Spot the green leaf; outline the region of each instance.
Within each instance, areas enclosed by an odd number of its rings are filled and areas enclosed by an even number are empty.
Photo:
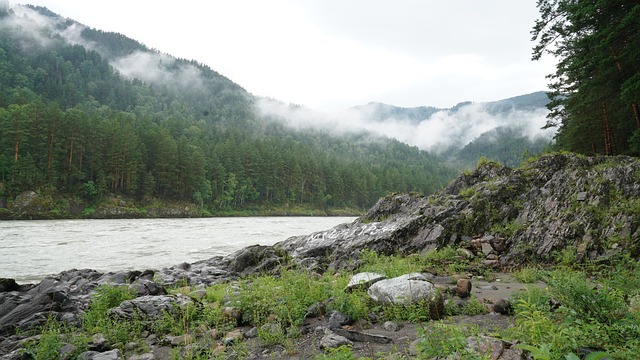
[[[605,352],[593,352],[586,356],[584,360],[596,360],[603,359],[609,357],[611,355]]]

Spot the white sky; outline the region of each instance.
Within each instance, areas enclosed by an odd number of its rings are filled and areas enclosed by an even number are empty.
[[[153,0],[30,0],[17,2],[45,6],[54,12],[94,28],[121,33],[150,47],[171,55],[204,63],[254,94],[325,110],[336,110],[375,101],[405,107],[429,105],[446,108],[467,100],[477,102],[492,101],[547,89],[546,75],[553,71],[554,63],[549,57],[540,62],[531,62],[530,31],[538,14],[534,0],[289,0],[187,0],[175,1]]]

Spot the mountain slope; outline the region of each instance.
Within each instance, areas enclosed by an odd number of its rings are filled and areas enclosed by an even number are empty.
[[[37,190],[42,199],[34,211],[50,216],[72,216],[69,211],[116,196],[135,198],[134,206],[148,206],[158,199],[186,200],[214,212],[251,208],[302,206],[318,208],[366,208],[387,192],[412,191],[430,193],[444,185],[455,174],[429,153],[396,141],[362,132],[340,136],[319,131],[295,130],[261,114],[256,107],[257,99],[241,87],[204,65],[159,53],[121,35],[92,29],[39,7],[15,6],[0,10],[0,203],[14,209],[17,195],[26,190]],[[58,201],[60,194],[72,195],[72,200]]]

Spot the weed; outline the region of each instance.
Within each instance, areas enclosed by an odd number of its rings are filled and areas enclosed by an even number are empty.
[[[352,346],[344,345],[337,348],[332,349],[328,349],[326,353],[320,354],[314,357],[314,360],[356,360],[356,358],[352,351]],[[359,358],[362,359],[364,358]]]
[[[37,342],[32,342],[27,345],[27,353],[35,360],[43,360],[56,359],[60,357],[60,350],[63,345],[64,326],[50,317],[41,330],[41,335]]]
[[[611,323],[621,318],[626,314],[628,307],[624,298],[624,294],[619,290],[605,286],[597,287],[587,281],[586,274],[574,271],[563,271],[557,270],[552,272],[548,282],[551,294],[562,306],[575,312],[576,316],[583,320],[593,319],[601,323]]]
[[[434,322],[426,325],[419,330],[419,335],[422,339],[415,345],[422,358],[430,359],[437,357],[446,357],[457,354],[465,359],[481,359],[480,355],[467,349],[467,337],[478,334],[460,326],[447,324],[440,322]]]
[[[471,316],[486,314],[488,311],[487,307],[474,296],[472,296],[464,305],[461,310],[461,314]]]
[[[517,280],[523,283],[528,284],[534,283],[542,279],[542,274],[539,268],[535,267],[524,267],[519,269],[512,272],[512,274],[515,278]]]
[[[269,323],[271,324],[266,324],[258,329],[258,338],[262,341],[265,346],[284,345],[287,338],[287,335],[281,325],[277,323]]]
[[[577,264],[577,249],[573,246],[567,246],[561,250],[555,251],[552,254],[553,260],[554,258],[556,264],[567,267],[571,268]]]

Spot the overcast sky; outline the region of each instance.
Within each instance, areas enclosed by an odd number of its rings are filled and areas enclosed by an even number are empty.
[[[406,107],[427,105],[448,108],[462,101],[485,102],[547,89],[545,76],[553,71],[552,59],[547,58],[540,62],[531,61],[530,31],[538,14],[534,0],[386,0],[245,0],[205,1],[187,0],[175,1],[153,0],[33,0],[12,2],[45,6],[54,12],[97,29],[121,33],[161,52],[204,63],[256,95],[265,96],[322,110],[336,110],[373,101]]]

